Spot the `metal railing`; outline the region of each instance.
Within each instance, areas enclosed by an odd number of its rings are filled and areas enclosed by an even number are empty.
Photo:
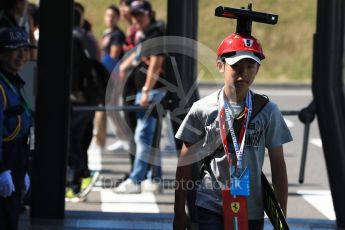
[[[304,181],[305,169],[307,153],[309,140],[310,125],[313,121],[315,117],[315,104],[313,100],[308,106],[304,108],[299,111],[293,110],[285,110],[281,111],[283,116],[298,116],[299,120],[304,124],[304,130],[302,148],[301,160],[299,176],[298,180],[301,185]],[[106,105],[108,106],[99,105],[101,106],[73,106],[71,111],[144,111],[148,109],[144,107],[131,105],[119,106],[112,106]],[[156,141],[160,140],[161,130],[161,126],[160,124],[156,133]],[[160,115],[164,116],[165,111]],[[155,143],[156,146],[160,144]],[[154,104],[153,107],[157,107]]]
[[[304,181],[305,169],[307,153],[309,140],[310,126],[315,117],[315,104],[313,100],[308,106],[299,111],[282,111],[283,116],[298,116],[299,120],[303,123],[304,123],[304,130],[302,148],[301,160],[299,176],[298,180],[301,185]]]

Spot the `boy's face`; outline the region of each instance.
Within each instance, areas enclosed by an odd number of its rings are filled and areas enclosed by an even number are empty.
[[[132,20],[133,24],[135,24],[138,28],[138,29],[142,30],[146,28],[150,23],[150,16],[148,14],[142,13],[133,13],[132,16]]]
[[[104,21],[106,26],[109,28],[113,27],[117,25],[119,19],[119,15],[113,10],[109,8],[107,9],[106,10],[104,16]]]
[[[230,65],[225,62],[221,61],[217,61],[217,66],[220,73],[224,73],[224,77],[225,87],[228,87],[230,89],[236,89],[236,92],[241,93],[245,93],[253,82],[257,73],[259,69],[259,64],[255,61],[251,59],[247,58],[243,59],[241,59],[241,60],[232,65]]]
[[[130,20],[131,15],[130,14],[130,10],[131,10],[130,6],[128,6],[123,2],[119,5],[120,13],[120,14],[124,19],[129,20]]]
[[[15,74],[21,70],[27,62],[29,58],[29,48],[25,47],[20,47],[22,48],[4,50],[0,52],[0,65],[2,65],[2,68],[11,73]]]

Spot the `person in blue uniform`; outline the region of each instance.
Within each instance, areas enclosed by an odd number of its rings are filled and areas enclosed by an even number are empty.
[[[24,29],[16,27],[4,28],[0,28],[0,134],[2,137],[0,143],[0,229],[13,230],[17,229],[22,197],[29,189],[30,181],[27,172],[29,148],[29,134],[31,121],[30,110],[22,95],[21,91],[25,83],[19,76],[18,73],[24,66],[27,62],[29,57],[29,49],[31,46],[28,41],[28,35]]]

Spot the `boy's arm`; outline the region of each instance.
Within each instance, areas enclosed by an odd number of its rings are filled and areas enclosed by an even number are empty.
[[[143,91],[142,93],[140,105],[144,107],[149,105],[149,92],[154,86],[158,80],[159,76],[160,71],[161,72],[163,65],[164,61],[164,57],[160,55],[155,56],[155,55],[151,56],[150,57],[150,62],[148,66],[146,77],[145,85],[143,87]],[[144,90],[145,88],[145,92]]]
[[[119,59],[119,58],[121,54],[123,49],[122,45],[112,45],[110,49],[110,56],[114,59]]]
[[[288,183],[286,167],[283,151],[283,145],[276,147],[268,150],[270,160],[272,177],[272,182],[274,190],[284,214],[286,217],[287,211],[288,187]]]
[[[119,67],[119,71],[125,72],[123,71],[126,71],[131,65],[132,67],[132,63],[136,56],[136,52],[132,52],[128,57],[126,55],[126,57],[122,63],[121,63]]]
[[[192,165],[190,164],[184,164],[185,160],[185,158],[190,150],[189,144],[185,143],[183,143],[183,144],[179,158],[177,168],[175,182],[175,198],[174,211],[175,215],[174,220],[174,229],[177,230],[182,229],[184,230],[186,225],[188,221],[188,218],[185,211],[185,205],[187,197],[187,193],[188,191],[186,188],[187,181],[189,181],[191,177],[192,169]]]

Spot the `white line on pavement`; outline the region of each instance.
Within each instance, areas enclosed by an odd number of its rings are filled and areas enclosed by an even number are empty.
[[[313,138],[310,140],[310,144],[311,143],[317,146],[318,147],[322,148],[322,142],[320,138]]]
[[[118,194],[114,193],[111,189],[106,189],[99,187],[94,187],[92,191],[96,191],[100,192],[101,204],[101,210],[104,212],[124,212],[147,213],[159,213],[159,210],[154,194],[149,192],[145,193],[137,194]],[[100,148],[96,146],[93,141],[88,151],[89,163],[89,168],[92,170],[102,170],[102,155]]]
[[[296,193],[302,195],[303,198],[321,213],[325,216],[330,220],[335,220],[335,215],[331,194],[329,190],[300,190]]]
[[[95,188],[92,190],[100,192],[101,200],[102,201],[101,210],[104,212],[117,212],[140,213],[159,213],[159,208],[156,202],[155,195],[151,192],[146,192],[138,194],[118,194],[114,193],[111,189]]]

